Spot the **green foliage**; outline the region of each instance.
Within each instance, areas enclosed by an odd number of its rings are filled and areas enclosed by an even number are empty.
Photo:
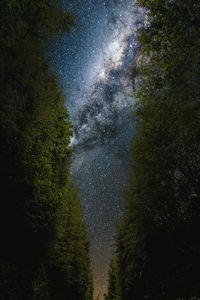
[[[118,261],[117,257],[113,259],[112,259],[110,263],[110,267],[108,275],[110,275],[109,276],[108,295],[105,295],[105,300],[120,300],[120,293],[119,276],[119,268]]]
[[[68,195],[68,201],[63,201],[62,205],[59,212],[58,234],[54,242],[54,243],[51,255],[52,266],[51,264],[52,272],[55,277],[54,281],[56,285],[55,288],[55,294],[53,299],[61,299],[57,296],[59,289],[61,292],[60,284],[62,287],[62,281],[68,283],[68,288],[72,299],[84,299],[88,300],[91,299],[88,294],[91,288],[91,275],[89,261],[89,253],[86,230],[82,218],[82,212],[75,192],[69,179],[66,195]]]
[[[59,8],[57,1],[43,0],[1,0],[0,5],[0,94],[0,134],[1,138],[0,153],[0,178],[1,184],[0,223],[1,246],[0,253],[0,299],[4,300],[17,299],[49,299],[66,299],[67,296],[77,300],[90,299],[86,294],[91,292],[91,284],[87,237],[78,200],[69,177],[70,148],[68,147],[71,133],[71,126],[69,122],[63,96],[58,85],[57,79],[50,68],[46,54],[50,39],[53,35],[68,30],[73,22],[73,18]]]
[[[155,0],[145,1],[140,2],[147,10],[147,20],[146,25],[141,31],[139,35],[141,50],[145,62],[141,67],[140,74],[141,82],[137,94],[138,98],[135,115],[139,122],[138,134],[131,148],[132,163],[131,168],[129,186],[126,192],[126,204],[125,211],[118,234],[118,252],[120,273],[121,299],[127,300],[138,299],[191,299],[200,297],[200,283],[198,274],[200,265],[200,240],[198,232],[200,224],[200,148],[199,144],[200,128],[199,110],[200,106],[200,57],[199,53],[200,43],[200,5],[199,1],[182,0],[166,1]]]

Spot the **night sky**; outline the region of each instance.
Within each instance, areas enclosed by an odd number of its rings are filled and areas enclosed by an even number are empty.
[[[109,262],[114,249],[114,242],[115,226],[122,212],[123,190],[127,183],[128,165],[128,149],[130,142],[133,138],[135,130],[130,117],[134,103],[135,69],[138,53],[138,46],[135,32],[142,22],[143,11],[136,7],[134,0],[78,0],[66,1],[62,0],[62,7],[76,16],[76,26],[68,33],[54,40],[52,49],[53,64],[58,74],[66,96],[66,103],[74,129],[74,133],[71,142],[71,146],[74,150],[71,171],[75,178],[75,182],[79,192],[89,235],[94,282],[95,296],[100,295],[101,300],[107,284],[107,273]]]

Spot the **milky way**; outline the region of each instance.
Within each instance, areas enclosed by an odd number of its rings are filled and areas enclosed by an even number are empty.
[[[66,103],[69,111],[74,130],[73,136],[71,140],[71,146],[74,150],[71,171],[75,178],[84,212],[85,220],[88,228],[91,250],[91,258],[94,278],[95,296],[100,295],[100,300],[105,291],[108,265],[114,248],[114,240],[115,226],[122,212],[123,191],[126,185],[128,169],[128,147],[135,131],[131,121],[130,116],[134,102],[134,93],[136,66],[136,60],[138,53],[138,47],[136,35],[137,28],[141,25],[143,13],[132,0],[74,0],[66,2],[62,1],[63,8],[75,15],[77,25],[71,32],[59,38],[55,37],[53,48],[53,63],[58,73],[66,95],[68,99]]]

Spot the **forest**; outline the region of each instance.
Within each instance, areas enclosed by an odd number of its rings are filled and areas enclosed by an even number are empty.
[[[155,300],[200,299],[200,281],[199,277],[200,259],[200,238],[199,234],[200,222],[200,120],[199,116],[200,98],[200,2],[193,0],[176,0],[172,1],[160,0],[149,1],[141,0],[140,5],[145,8],[147,15],[144,26],[139,30],[139,36],[141,57],[139,67],[139,81],[136,93],[137,102],[133,117],[137,124],[138,130],[137,136],[132,143],[130,151],[131,161],[128,186],[125,191],[125,204],[124,213],[119,225],[116,238],[117,250],[110,266],[109,277],[109,286],[107,300],[129,300],[150,299]]]
[[[47,53],[49,43],[52,36],[68,30],[74,23],[73,18],[59,8],[57,1],[43,0],[1,0],[0,5],[0,87],[1,91],[0,114],[0,134],[1,138],[0,161],[1,198],[0,207],[0,300],[7,300],[46,300],[60,300],[64,299],[85,300],[92,300],[92,282],[89,258],[88,239],[80,205],[69,170],[71,151],[68,146],[72,130],[64,103],[64,98],[57,79],[49,64]]]
[[[56,0],[0,0],[0,7],[0,148],[0,174],[1,190],[0,215],[0,300],[93,300],[93,278],[90,255],[90,243],[77,188],[70,170],[72,151],[70,141],[73,129],[65,103],[65,97],[58,78],[51,65],[48,53],[52,38],[70,30],[76,23],[75,18],[60,7],[60,2]],[[137,81],[135,94],[136,100],[132,114],[132,121],[137,128],[137,135],[133,138],[130,148],[129,180],[124,192],[124,210],[116,230],[115,251],[111,260],[108,275],[108,290],[104,300],[196,300],[200,298],[200,161],[200,0],[138,0],[138,4],[144,9],[146,15],[143,26],[138,30],[139,52],[137,63]]]

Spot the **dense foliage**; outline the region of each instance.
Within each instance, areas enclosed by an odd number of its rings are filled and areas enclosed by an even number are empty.
[[[68,146],[71,133],[71,129],[64,103],[64,99],[58,85],[57,80],[50,67],[47,57],[47,49],[51,37],[55,34],[68,30],[74,19],[60,9],[56,0],[0,0],[0,7],[0,118],[0,175],[1,189],[0,212],[0,300],[23,299],[51,300],[73,299],[77,300],[92,299],[92,290],[87,238],[80,207],[72,181],[69,176],[69,165],[70,151]]]
[[[199,115],[200,103],[200,2],[196,0],[139,0],[140,4],[146,9],[147,15],[144,28],[139,33],[142,57],[140,61],[140,82],[137,94],[137,103],[135,116],[139,120],[138,133],[131,148],[131,157],[132,161],[129,186],[126,192],[126,204],[125,211],[118,234],[118,248],[120,291],[122,300],[151,299],[153,300],[200,299],[200,280],[199,276],[200,262],[200,237],[199,233],[200,223],[200,119]],[[115,296],[108,299],[116,299]]]
[[[105,300],[120,300],[120,290],[119,273],[119,265],[117,257],[115,257],[115,258],[111,260],[108,275],[109,282],[108,286],[108,290],[107,295],[104,296]]]

